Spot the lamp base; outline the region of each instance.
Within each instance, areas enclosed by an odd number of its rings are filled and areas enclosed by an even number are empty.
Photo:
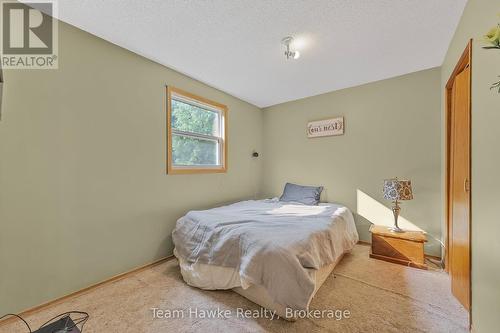
[[[398,227],[398,219],[400,211],[400,207],[397,199],[394,201],[394,205],[392,208],[393,213],[394,217],[394,226],[393,226],[388,229],[392,232],[400,233],[404,232],[404,230]]]
[[[394,227],[387,228],[392,232],[401,233],[405,232],[405,231],[397,226],[392,226]]]

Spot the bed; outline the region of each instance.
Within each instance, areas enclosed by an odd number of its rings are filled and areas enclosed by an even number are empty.
[[[177,221],[176,226],[172,234],[175,245],[174,254],[179,261],[182,276],[186,283],[195,287],[208,290],[230,289],[287,320],[296,320],[296,310],[308,310],[311,300],[346,252],[350,251],[359,240],[352,214],[345,206],[332,203],[321,203],[317,205],[307,205],[291,202],[284,202],[274,199],[241,201],[234,204],[203,211],[191,211]]]

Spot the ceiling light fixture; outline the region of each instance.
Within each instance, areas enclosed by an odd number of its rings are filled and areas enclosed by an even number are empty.
[[[298,59],[300,56],[300,52],[294,49],[293,45],[294,38],[290,36],[289,36],[282,39],[282,43],[285,47],[285,51],[284,53],[287,60],[294,59]]]

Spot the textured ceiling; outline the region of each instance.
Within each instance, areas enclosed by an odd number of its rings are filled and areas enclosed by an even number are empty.
[[[147,1],[129,0],[59,0],[59,18],[75,26],[258,106],[263,107],[442,65],[441,64],[467,0],[197,0],[151,0]],[[280,40],[287,35],[295,35],[302,58],[295,61],[285,61]]]

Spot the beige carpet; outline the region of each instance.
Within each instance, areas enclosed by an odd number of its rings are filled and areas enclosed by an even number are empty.
[[[450,294],[448,277],[445,273],[435,270],[424,271],[368,258],[369,246],[357,245],[353,252],[345,257],[318,292],[311,305],[313,309],[350,310],[350,318],[338,320],[326,318],[318,319],[301,319],[295,323],[263,318],[238,319],[235,309],[239,308],[257,311],[260,307],[231,291],[204,291],[189,287],[182,280],[177,263],[173,260],[96,289],[60,304],[51,307],[26,318],[33,328],[56,314],[71,310],[81,310],[90,313],[91,317],[85,327],[84,332],[106,333],[111,332],[316,332],[467,332],[467,313]],[[205,319],[189,315],[189,308],[204,310],[222,309],[231,311],[228,319]],[[185,313],[184,318],[170,319],[154,319],[152,308],[168,310],[181,310],[175,314]],[[18,323],[0,327],[0,332],[26,332],[22,325]]]

